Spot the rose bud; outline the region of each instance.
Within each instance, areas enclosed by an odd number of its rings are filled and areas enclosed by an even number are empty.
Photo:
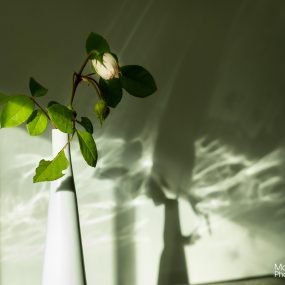
[[[108,53],[104,53],[103,56],[103,65],[99,60],[95,59],[92,60],[92,64],[97,74],[101,77],[106,80],[109,80],[113,78],[119,78],[119,67],[117,62],[115,58],[112,54]]]
[[[103,100],[99,100],[95,105],[95,111],[96,115],[99,120],[101,125],[102,125],[105,120],[108,116],[110,112],[110,110],[107,105],[105,101]]]

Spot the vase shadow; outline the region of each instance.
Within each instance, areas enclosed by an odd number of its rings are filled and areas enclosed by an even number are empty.
[[[74,180],[72,176],[68,176],[63,180],[62,180],[56,191],[58,192],[61,191],[71,191],[71,192],[75,191],[75,185]]]
[[[187,267],[186,259],[184,249],[184,243],[183,238],[181,233],[179,213],[179,204],[178,200],[167,199],[164,204],[165,210],[164,237],[164,247],[161,255],[159,267],[158,285],[188,284],[189,284],[188,272]]]

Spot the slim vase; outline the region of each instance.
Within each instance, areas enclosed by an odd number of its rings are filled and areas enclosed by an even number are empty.
[[[43,285],[86,285],[86,281],[82,246],[77,201],[71,161],[70,149],[68,145],[65,151],[66,156],[69,162],[69,167],[63,177],[51,183],[47,228],[45,253],[43,273]],[[53,156],[56,156],[57,154],[68,141],[68,134],[62,132],[57,129],[52,129],[52,144]]]

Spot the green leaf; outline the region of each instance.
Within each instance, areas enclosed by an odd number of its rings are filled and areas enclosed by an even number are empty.
[[[94,56],[105,53],[106,52],[110,52],[110,48],[107,42],[103,37],[98,34],[91,32],[93,33],[90,33],[86,41],[86,51],[88,54],[93,51],[94,51]]]
[[[100,89],[102,93],[102,95],[104,99],[107,104],[107,106],[115,108],[118,105],[122,98],[122,88],[121,84],[120,79],[116,78],[113,78],[109,80],[105,80],[101,78],[100,77],[99,83]]]
[[[84,158],[88,165],[95,167],[97,162],[97,157],[98,157],[96,145],[92,135],[89,132],[77,130],[77,134],[79,142],[81,152]]]
[[[55,104],[61,104],[56,101],[50,101],[47,106],[48,107],[49,107]]]
[[[78,123],[84,127],[86,131],[90,133],[91,135],[93,132],[93,127],[92,123],[90,119],[86,117],[82,117],[80,122],[79,120]]]
[[[31,91],[32,96],[36,97],[40,97],[45,95],[48,91],[49,90],[44,87],[33,78],[31,76],[29,83],[30,93]]]
[[[2,106],[1,105],[5,104],[8,100],[8,96],[3,94],[4,93],[0,93],[0,117],[1,119],[2,108],[1,109]],[[0,121],[0,129],[1,127],[1,120]]]
[[[73,112],[63,105],[54,103],[47,108],[50,118],[55,127],[65,133],[73,133],[73,125],[74,125],[73,121],[74,115],[73,117]]]
[[[65,155],[64,150],[61,150],[53,160],[49,161],[45,160],[40,160],[39,165],[36,169],[36,173],[34,177],[33,176],[33,181],[34,183],[46,181],[53,181],[65,175],[61,172],[69,167],[69,163]]]
[[[121,79],[123,88],[130,94],[136,97],[146,97],[154,93],[157,89],[156,84],[151,74],[144,68],[140,66],[136,65],[128,65],[121,67],[122,78],[121,76]]]
[[[110,108],[109,108],[104,100],[99,100],[95,105],[94,112],[95,110],[96,115],[99,120],[101,125],[102,125],[105,120],[108,116],[110,112]]]
[[[4,95],[3,93],[0,93],[0,105],[2,105],[8,102],[8,100],[12,97],[10,96]]]
[[[32,136],[36,136],[42,134],[46,129],[48,124],[48,120],[45,113],[41,110],[39,109],[40,110],[35,110],[29,118],[27,122],[27,129],[30,135]]]
[[[32,99],[27,96],[23,95],[14,95],[9,98],[9,100],[5,106],[2,113],[1,118],[1,127],[14,127],[19,125],[23,123],[29,118],[33,111],[34,107],[34,103]]]

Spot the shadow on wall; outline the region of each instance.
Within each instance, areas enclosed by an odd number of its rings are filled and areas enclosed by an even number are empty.
[[[185,31],[184,37],[189,38],[191,42],[178,72],[177,79],[173,82],[172,91],[164,110],[161,116],[157,130],[157,137],[154,143],[153,164],[149,186],[149,195],[154,199],[155,203],[163,203],[165,208],[164,241],[164,247],[160,261],[158,281],[157,285],[189,284],[189,279],[184,250],[185,240],[181,234],[179,212],[178,196],[182,196],[190,198],[189,206],[195,206],[197,201],[189,193],[193,168],[195,164],[195,151],[194,144],[206,119],[219,73],[221,62],[223,58],[223,52],[227,44],[227,37],[230,32],[232,22],[240,8],[240,3],[233,5],[223,1],[220,5],[208,2],[208,8],[201,2],[193,2],[188,9],[178,12],[186,17],[186,12],[189,19],[184,27]],[[228,13],[219,13],[219,8]]]
[[[143,150],[138,156],[144,156],[147,152],[151,157],[151,173],[143,173],[139,183],[145,181],[146,175],[150,175],[149,183],[145,185],[148,189],[150,197],[157,203],[163,203],[165,207],[165,225],[164,239],[165,243],[161,258],[158,281],[158,285],[169,285],[189,282],[181,234],[177,196],[185,196],[196,211],[196,204],[206,197],[194,195],[191,191],[193,169],[196,163],[195,142],[200,138],[205,136],[210,140],[218,140],[233,147],[239,153],[257,157],[273,150],[284,137],[284,132],[280,128],[284,115],[283,108],[285,101],[281,93],[284,88],[280,75],[283,65],[281,48],[284,44],[282,39],[284,2],[272,3],[265,1],[205,1],[193,1],[189,3],[183,2],[179,6],[171,2],[168,8],[173,12],[168,17],[163,29],[157,31],[158,46],[161,47],[161,57],[151,64],[158,82],[159,90],[155,97],[143,103],[144,107],[138,110],[131,103],[124,111],[125,118],[133,118],[124,122],[125,138],[125,148],[128,149],[135,137],[141,137]],[[171,45],[169,45],[169,31],[174,22],[178,33],[173,34]],[[168,69],[162,69],[166,56],[172,53],[177,50],[176,56],[167,58]],[[109,129],[109,133],[116,134],[120,129],[116,122]],[[118,281],[118,284],[134,284],[134,277],[132,280]],[[126,169],[111,170],[120,173],[126,178]],[[123,184],[119,184],[120,192]],[[158,2],[152,5],[162,5]],[[122,260],[116,260],[119,265]],[[118,272],[124,269],[118,267]]]
[[[282,93],[285,88],[284,81],[280,77],[285,64],[282,54],[285,47],[284,32],[284,26],[285,2],[271,3],[267,1],[239,1],[233,2],[225,1],[215,2],[199,3],[193,1],[188,12],[189,21],[187,26],[191,30],[184,33],[191,39],[191,43],[180,67],[164,110],[161,114],[153,149],[153,166],[149,185],[150,195],[157,204],[157,199],[165,205],[165,216],[164,249],[161,256],[158,285],[166,285],[188,283],[187,270],[181,237],[177,196],[187,196],[194,209],[198,201],[206,197],[197,197],[191,193],[191,177],[196,158],[194,144],[196,140],[204,136],[212,140],[217,139],[233,147],[237,153],[241,153],[251,157],[260,158],[278,148],[284,141],[284,131],[281,127],[285,117],[285,98]],[[175,200],[166,199],[160,192],[164,192],[168,198]],[[193,26],[198,29],[192,31]]]
[[[142,102],[125,97],[120,112],[114,112],[106,124],[105,138],[99,138],[98,145],[102,145],[102,165],[96,171],[95,178],[112,180],[116,188],[115,225],[115,245],[117,269],[117,285],[136,285],[134,242],[133,238],[135,213],[128,203],[139,193],[146,191],[156,204],[163,203],[165,208],[164,243],[159,270],[158,285],[172,285],[179,282],[186,283],[191,279],[185,262],[184,239],[181,235],[178,196],[185,196],[196,211],[200,201],[208,202],[216,198],[231,197],[231,211],[238,200],[245,197],[240,194],[245,189],[254,189],[250,193],[258,192],[255,182],[252,187],[232,187],[219,184],[212,192],[192,191],[202,189],[199,178],[192,174],[198,165],[204,171],[213,163],[221,158],[226,149],[212,148],[213,152],[222,151],[215,156],[215,161],[207,160],[203,163],[202,156],[197,155],[197,142],[202,138],[211,142],[216,140],[233,148],[238,155],[243,154],[258,162],[252,165],[260,170],[264,165],[281,164],[284,151],[274,152],[278,147],[283,146],[284,140],[285,99],[284,92],[285,41],[284,36],[285,2],[261,0],[179,1],[167,1],[167,9],[163,0],[149,1],[147,5],[140,1],[125,0],[120,10],[121,16],[126,15],[123,22],[117,13],[110,27],[110,40],[114,35],[121,42],[122,34],[127,40],[117,47],[119,51],[129,56],[128,63],[136,62],[140,54],[140,64],[147,67],[154,75],[158,84],[158,93]],[[38,217],[27,221],[33,223],[33,232],[22,229],[22,242],[32,235],[36,241],[29,247],[20,247],[24,255],[41,251],[42,221],[44,214],[29,214],[37,210],[45,213],[47,192],[42,191],[27,205],[28,217]],[[275,182],[267,181],[266,176],[272,177],[272,170],[284,179],[284,166],[262,170],[254,177],[256,182],[265,181],[259,199],[276,186]],[[23,225],[19,212],[14,210],[14,227]],[[88,218],[95,216],[94,205],[87,205],[85,211]],[[215,174],[219,173],[215,181],[209,179],[209,185],[224,179],[225,175],[219,168]],[[234,175],[247,166],[247,160],[234,168],[230,175]],[[243,225],[257,222],[257,217],[252,215],[243,220]],[[77,185],[92,182],[84,172]],[[86,200],[94,199],[94,190],[84,194]],[[10,254],[19,257],[20,242],[16,241],[18,246]],[[101,235],[103,226],[91,222],[91,227],[96,228]],[[12,228],[8,233],[8,241],[14,237]],[[98,238],[90,230],[89,240]],[[284,184],[280,183],[277,190],[284,192]],[[31,161],[31,152],[22,160]],[[7,219],[5,226],[8,230],[12,223]],[[277,218],[283,223],[284,211]],[[238,176],[238,183],[247,176]],[[271,214],[276,214],[276,207],[272,207]],[[88,108],[88,101],[80,107]],[[265,156],[272,153],[274,160]],[[108,147],[109,140],[113,146]]]

